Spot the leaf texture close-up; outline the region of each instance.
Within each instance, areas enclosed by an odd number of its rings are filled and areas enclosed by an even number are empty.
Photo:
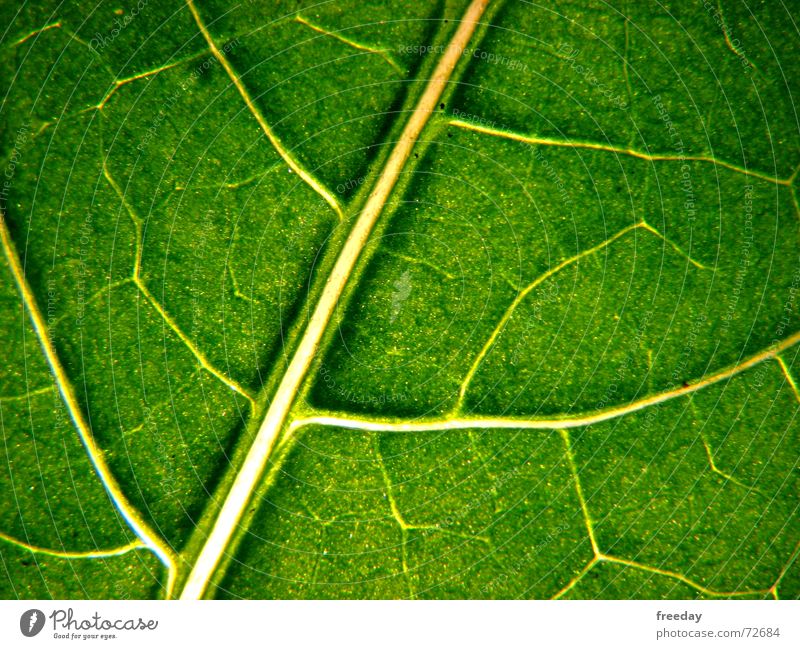
[[[554,1],[500,0],[187,0],[0,0],[0,323],[3,341],[0,368],[0,597],[38,599],[242,598],[247,599],[590,599],[800,599],[800,88],[800,4],[795,0]]]

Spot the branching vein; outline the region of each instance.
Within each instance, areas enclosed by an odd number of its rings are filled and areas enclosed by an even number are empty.
[[[643,152],[630,148],[588,141],[548,138],[523,135],[512,131],[488,127],[457,119],[452,119],[449,124],[463,129],[533,145],[550,146],[603,151],[632,157],[652,162],[665,161],[690,161],[710,163],[728,169],[732,171],[787,187],[791,185],[792,178],[782,179],[720,159],[706,155],[692,155],[680,156],[675,154],[649,153]]]
[[[704,437],[702,441],[709,465],[712,471],[724,479],[744,489],[749,492],[751,491],[759,493],[763,493],[760,490],[753,486],[745,483],[736,478],[732,475],[720,469],[716,463],[713,451],[711,447]]]
[[[410,599],[415,599],[416,596],[408,566],[408,535],[410,527],[406,522],[402,515],[394,497],[393,488],[379,445],[379,438],[374,436],[373,441],[374,450],[382,477],[387,497],[392,515],[401,531],[401,556],[402,570],[407,587]]]
[[[604,555],[600,555],[598,560],[622,565],[677,580],[687,585],[701,593],[710,597],[724,598],[753,596],[758,595],[766,595],[769,591],[766,589],[723,591],[711,589],[677,572],[648,565],[638,562],[614,556]]]
[[[150,549],[140,539],[119,547],[106,550],[75,551],[57,550],[34,545],[15,538],[0,531],[0,540],[4,541],[21,549],[37,554],[41,554],[58,558],[67,559],[83,559],[106,558],[123,555],[132,551],[142,549]]]
[[[117,482],[105,460],[103,453],[95,441],[91,428],[84,415],[81,407],[47,329],[46,323],[37,301],[30,287],[7,225],[4,212],[0,212],[0,240],[23,302],[46,360],[49,366],[56,386],[96,473],[115,506],[134,532],[148,548],[155,553],[168,570],[167,594],[170,594],[174,583],[176,567],[176,558],[172,550],[167,544],[150,526],[133,506]]]
[[[319,33],[334,39],[352,48],[372,54],[378,55],[396,71],[402,76],[404,72],[394,59],[388,54],[387,50],[373,48],[356,42],[343,36],[339,33],[329,31],[313,23],[300,15],[295,16],[296,21]]]
[[[594,528],[594,525],[590,515],[588,506],[579,477],[579,473],[572,448],[569,432],[562,428],[559,432],[564,444],[567,461],[574,484],[577,497],[579,501],[586,528],[594,555],[599,557],[600,553]]]
[[[465,400],[467,391],[478,369],[499,338],[515,311],[531,292],[541,284],[567,267],[581,260],[602,250],[625,235],[639,228],[650,232],[665,242],[697,268],[704,270],[712,270],[691,257],[657,230],[643,220],[623,229],[602,242],[571,257],[564,260],[541,275],[519,292],[505,312],[474,360],[466,374],[459,391],[459,397],[456,409],[460,410]]]
[[[249,110],[258,123],[262,131],[278,153],[294,172],[310,187],[330,205],[341,221],[345,220],[342,209],[337,200],[326,187],[309,173],[282,143],[267,122],[264,116],[241,79],[231,65],[224,53],[219,49],[198,11],[193,0],[187,0],[187,4],[201,33],[208,44],[214,56],[223,67],[244,101]]]
[[[57,22],[50,23],[40,28],[33,31],[11,43],[9,47],[16,47],[24,43],[30,39],[36,37],[40,34],[54,28],[60,28],[62,25],[61,21],[55,21]]]
[[[254,398],[247,390],[236,381],[223,373],[213,365],[150,291],[141,276],[141,268],[143,237],[143,222],[127,199],[123,190],[111,174],[105,159],[103,165],[103,174],[109,185],[113,188],[134,224],[136,232],[136,252],[132,279],[137,288],[153,307],[169,327],[193,355],[204,369],[221,382],[248,400],[251,406],[251,411],[254,404]]]
[[[682,574],[671,570],[652,566],[639,562],[603,553],[600,549],[588,504],[585,497],[574,455],[568,430],[560,429],[559,433],[563,439],[568,464],[592,548],[593,557],[585,567],[563,588],[554,595],[552,599],[560,599],[573,588],[597,565],[602,562],[614,563],[659,575],[679,581],[708,596],[717,597],[725,597],[767,595],[772,589],[732,591],[719,591],[710,589]]]
[[[800,404],[800,390],[789,368],[781,355],[776,355],[776,359],[786,380],[791,388],[796,399]]]
[[[673,399],[691,394],[709,386],[731,378],[767,360],[773,359],[780,352],[800,343],[800,331],[769,348],[752,356],[737,364],[680,387],[650,395],[623,405],[588,413],[558,415],[540,418],[492,417],[475,416],[445,419],[405,421],[401,420],[356,418],[334,413],[322,413],[295,420],[290,429],[294,431],[309,425],[334,426],[349,429],[369,431],[415,432],[498,428],[503,429],[525,429],[552,430],[584,427],[624,416]]]

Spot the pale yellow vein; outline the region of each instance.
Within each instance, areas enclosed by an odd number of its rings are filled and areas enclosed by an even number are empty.
[[[428,261],[404,254],[391,251],[386,251],[384,254],[407,262],[411,264],[417,265],[428,268],[448,280],[452,280],[455,279],[453,275],[439,266]]]
[[[401,531],[401,564],[410,599],[415,599],[416,595],[411,578],[408,562],[408,537],[409,527],[401,513],[394,496],[393,487],[381,452],[379,446],[379,439],[376,435],[373,439],[373,448],[384,484],[384,486],[391,513],[394,519]]]
[[[337,215],[340,221],[344,221],[344,215],[341,207],[336,199],[326,187],[309,173],[282,143],[269,125],[261,111],[251,96],[249,91],[226,57],[216,44],[198,11],[193,0],[187,0],[187,4],[202,35],[208,44],[214,56],[222,65],[231,81],[238,91],[250,112],[256,120],[263,132],[280,156],[299,177],[331,206]]]
[[[777,578],[768,591],[775,600],[779,599],[779,594],[778,589],[781,582],[800,555],[800,540],[795,547],[789,558],[782,568]]]
[[[577,496],[592,549],[595,556],[601,556],[594,528],[594,526],[583,490],[568,431],[560,428],[559,433],[563,441],[565,448],[565,453]]]
[[[32,553],[45,555],[63,559],[84,559],[107,558],[123,555],[132,551],[141,549],[150,551],[148,547],[140,539],[119,547],[106,550],[75,551],[57,550],[28,543],[15,538],[0,531],[0,540],[4,541],[15,546]]]
[[[791,388],[796,399],[800,404],[800,390],[789,368],[782,357],[782,356],[776,354],[776,359],[786,380]]]
[[[631,148],[587,141],[528,136],[506,130],[488,127],[457,119],[452,119],[449,123],[454,126],[467,130],[533,145],[550,146],[603,151],[632,157],[652,162],[665,161],[691,161],[709,163],[725,168],[732,171],[787,187],[791,185],[791,178],[781,179],[710,156],[704,155],[690,155],[682,156],[674,154],[646,153]]]
[[[598,560],[614,563],[677,580],[708,596],[722,598],[742,596],[765,595],[769,593],[768,589],[758,589],[735,591],[724,591],[716,590],[706,587],[682,574],[666,569],[659,568],[638,562],[614,556],[606,555],[599,555]]]
[[[143,222],[128,200],[121,186],[115,181],[104,159],[103,164],[104,177],[114,190],[135,226],[137,242],[132,280],[137,288],[153,307],[167,325],[197,360],[201,367],[221,382],[248,400],[252,410],[254,406],[254,397],[239,383],[215,367],[156,298],[148,288],[141,276],[142,244],[143,235],[142,230]]]
[[[26,401],[33,398],[47,394],[52,394],[52,387],[43,387],[21,394],[0,396],[0,402],[11,402]]]
[[[472,363],[460,387],[456,410],[460,410],[465,399],[468,388],[478,369],[486,356],[492,348],[517,308],[534,289],[548,279],[570,265],[605,248],[626,234],[642,226],[640,222],[623,229],[604,241],[571,257],[564,260],[541,275],[519,292],[507,309]]]
[[[23,302],[46,360],[64,404],[97,475],[118,510],[138,537],[156,554],[168,570],[167,596],[171,594],[175,579],[176,565],[176,556],[170,547],[148,524],[127,498],[107,464],[102,451],[95,441],[94,436],[80,406],[71,383],[57,353],[38,303],[30,287],[7,225],[4,212],[0,211],[0,240]]]
[[[396,71],[403,77],[404,71],[397,63],[388,53],[386,49],[378,49],[363,45],[353,40],[347,38],[336,32],[327,30],[313,23],[300,15],[296,15],[295,20],[300,23],[319,33],[336,40],[348,46],[361,51],[379,56]]]
[[[626,404],[592,412],[540,418],[486,417],[479,416],[444,419],[406,421],[402,420],[357,418],[330,412],[319,412],[293,422],[290,430],[295,431],[306,425],[332,426],[356,430],[371,431],[418,432],[431,431],[502,428],[513,429],[556,430],[560,428],[575,428],[588,426],[620,417],[680,397],[689,395],[709,386],[731,378],[767,360],[773,359],[780,352],[800,343],[800,331],[784,340],[736,364],[681,387],[653,394]]]
[[[550,599],[557,600],[562,598],[570,591],[575,588],[582,578],[592,570],[599,561],[598,557],[594,556],[568,583],[553,595]]]
[[[503,331],[506,325],[522,301],[527,297],[529,293],[543,282],[570,265],[605,248],[615,241],[631,231],[641,228],[653,234],[669,245],[698,269],[711,271],[715,270],[697,261],[657,230],[644,221],[642,221],[623,229],[604,241],[571,257],[564,260],[541,275],[522,290],[518,294],[507,309],[472,363],[460,387],[458,400],[456,406],[456,411],[461,410],[469,386],[481,364]]]
[[[561,599],[567,593],[576,587],[583,578],[594,568],[599,564],[605,562],[619,565],[668,578],[680,582],[709,597],[719,598],[763,596],[771,593],[771,589],[758,589],[735,591],[726,591],[711,589],[680,573],[667,569],[659,568],[639,562],[604,554],[599,554],[592,559],[582,570],[550,599]]]
[[[301,385],[316,354],[325,331],[355,266],[420,134],[434,112],[454,70],[487,5],[489,0],[472,0],[463,17],[446,51],[435,68],[398,140],[391,151],[375,185],[342,248],[295,351],[278,386],[265,416],[207,538],[181,594],[181,598],[196,599],[204,593],[220,560],[227,548],[261,477]]]
[[[697,268],[702,270],[715,271],[716,269],[707,266],[696,260],[670,239],[663,234],[657,229],[650,225],[643,220],[640,226],[650,232],[667,244],[676,252],[685,258],[690,263]]]
[[[35,30],[18,39],[10,44],[9,46],[13,48],[18,46],[30,39],[37,36],[42,33],[55,28],[60,28],[62,25],[61,21],[57,21],[46,25],[43,27]]]
[[[704,447],[707,459],[712,472],[716,473],[725,480],[730,482],[748,491],[752,491],[764,495],[759,489],[752,485],[749,485],[741,481],[730,474],[720,469],[716,463],[713,451],[711,447],[705,438],[702,438],[702,442]]]

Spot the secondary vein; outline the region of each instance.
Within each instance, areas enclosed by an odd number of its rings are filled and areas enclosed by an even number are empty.
[[[217,46],[201,17],[193,1],[187,0],[187,4],[203,37],[209,46],[213,55],[223,67],[244,101],[248,109],[256,120],[265,135],[279,154],[299,177],[331,206],[341,221],[345,220],[341,207],[336,199],[326,187],[309,173],[291,154],[283,145],[278,137],[272,130],[244,84],[225,56]]]
[[[587,141],[530,136],[503,129],[488,127],[458,119],[450,119],[450,125],[466,130],[488,135],[516,141],[535,146],[549,146],[602,151],[631,157],[651,162],[700,162],[713,164],[731,171],[763,180],[781,186],[791,187],[795,174],[788,178],[780,178],[708,155],[685,155],[643,152],[635,149],[596,142]]]
[[[76,551],[60,550],[39,546],[20,540],[0,531],[0,540],[23,550],[36,554],[40,554],[68,560],[75,559],[84,559],[109,558],[123,555],[135,550],[142,549],[148,549],[141,540],[134,541],[122,546],[105,550],[100,549],[83,551]]]
[[[106,462],[80,406],[71,383],[50,337],[44,317],[29,284],[5,219],[5,214],[0,211],[0,241],[16,284],[42,350],[53,377],[54,381],[91,463],[115,506],[134,532],[149,549],[159,558],[168,570],[168,580],[167,593],[171,591],[175,575],[175,558],[173,552],[162,538],[158,536],[130,502],[120,487]]]
[[[740,362],[686,385],[650,395],[624,405],[612,407],[594,412],[556,415],[540,418],[518,418],[511,416],[488,417],[472,416],[443,419],[405,421],[357,418],[333,412],[319,413],[294,421],[291,428],[292,432],[309,425],[332,426],[349,429],[376,432],[418,432],[499,428],[506,429],[556,430],[584,427],[610,420],[696,392],[712,385],[729,379],[765,361],[775,360],[777,364],[780,353],[800,343],[800,332],[796,332],[787,338]]]

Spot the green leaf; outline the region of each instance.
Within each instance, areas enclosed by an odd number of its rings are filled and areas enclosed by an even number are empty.
[[[748,2],[602,3],[443,0],[437,3],[291,2],[86,3],[75,1],[0,6],[5,31],[0,42],[0,152],[2,156],[0,322],[5,340],[0,392],[4,460],[0,480],[0,596],[11,597],[480,598],[799,598],[800,214],[796,188],[800,151],[798,31],[791,10]]]

